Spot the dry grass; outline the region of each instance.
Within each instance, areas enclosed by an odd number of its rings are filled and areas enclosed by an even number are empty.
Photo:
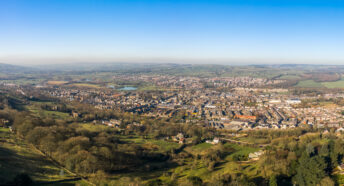
[[[68,81],[48,81],[47,84],[52,85],[63,85],[68,83]]]

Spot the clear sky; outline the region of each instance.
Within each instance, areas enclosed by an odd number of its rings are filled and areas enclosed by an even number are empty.
[[[344,0],[338,0],[203,0],[106,0],[0,0],[0,63],[25,64],[36,63],[103,62],[165,62],[188,63],[225,63],[229,64],[260,63],[298,63],[331,64],[344,64]]]

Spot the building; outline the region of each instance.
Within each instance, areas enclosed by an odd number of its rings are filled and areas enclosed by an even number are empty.
[[[290,99],[286,100],[286,103],[289,104],[300,104],[301,102],[301,100],[299,99]]]

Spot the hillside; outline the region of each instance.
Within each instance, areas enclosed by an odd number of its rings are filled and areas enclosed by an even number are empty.
[[[4,128],[0,127],[0,138],[1,142],[0,153],[0,170],[3,174],[0,174],[0,183],[12,183],[16,179],[16,183],[20,174],[22,178],[23,175],[27,175],[36,183],[51,183],[64,181],[79,180],[77,178],[58,166],[50,160],[48,160],[45,156],[23,141],[18,139],[12,134],[8,128]]]
[[[32,68],[20,66],[7,64],[1,63],[0,63],[0,73],[20,73],[32,71],[35,69]]]

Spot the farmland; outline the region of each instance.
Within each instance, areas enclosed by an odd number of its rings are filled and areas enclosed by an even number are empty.
[[[344,79],[341,79],[341,80],[333,82],[327,82],[321,83],[322,85],[328,88],[344,88]]]
[[[67,81],[48,81],[47,84],[52,85],[61,85],[66,84],[69,82]]]
[[[71,86],[83,88],[101,88],[101,86],[96,84],[84,83],[72,83],[74,84],[70,84],[67,86]]]

